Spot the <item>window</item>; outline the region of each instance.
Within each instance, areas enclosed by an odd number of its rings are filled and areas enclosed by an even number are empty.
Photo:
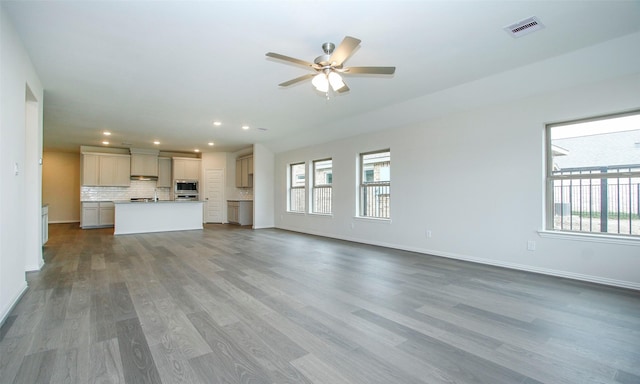
[[[305,212],[305,178],[306,172],[305,167],[305,163],[298,163],[289,165],[289,211],[294,212]]]
[[[332,159],[326,159],[313,161],[313,180],[312,203],[312,213],[328,214],[332,214]]]
[[[547,125],[547,220],[546,227],[550,230],[605,234],[640,236],[640,111],[635,112],[572,122]]]
[[[369,153],[364,153],[360,155],[360,216],[364,217],[381,218],[390,218],[390,150],[383,150]]]

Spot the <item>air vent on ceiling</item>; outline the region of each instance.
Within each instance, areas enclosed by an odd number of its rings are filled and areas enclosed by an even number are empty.
[[[536,31],[544,28],[544,26],[537,17],[534,16],[523,20],[503,28],[505,31],[514,38],[518,38]]]

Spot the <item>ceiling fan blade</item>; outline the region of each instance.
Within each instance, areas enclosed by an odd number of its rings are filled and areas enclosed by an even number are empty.
[[[344,86],[336,91],[336,92],[341,93],[343,93],[349,91],[350,89],[346,84],[345,82],[344,85]]]
[[[268,52],[266,56],[277,59],[290,62],[297,64],[314,68],[318,67],[317,66],[316,64],[306,61],[279,54],[278,53]]]
[[[344,68],[342,72],[352,74],[394,74],[395,70],[395,67],[347,67],[349,68]]]
[[[309,73],[285,82],[279,84],[279,86],[285,87],[311,78],[315,76],[317,74],[313,73]]]
[[[330,63],[335,63],[336,66],[340,66],[353,52],[357,47],[360,44],[361,40],[350,36],[346,36],[340,44],[334,51],[329,60]]]

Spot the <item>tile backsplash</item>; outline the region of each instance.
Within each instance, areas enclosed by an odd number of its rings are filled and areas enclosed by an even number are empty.
[[[153,198],[156,187],[156,181],[136,180],[131,180],[131,184],[130,187],[105,187],[81,186],[81,201],[109,201],[128,200],[131,198]],[[157,188],[157,192],[159,200],[168,200],[171,198],[170,193],[171,189],[167,187]]]
[[[238,190],[237,188],[238,199],[245,199],[250,200],[248,199],[253,199],[253,189],[251,188],[239,188]]]

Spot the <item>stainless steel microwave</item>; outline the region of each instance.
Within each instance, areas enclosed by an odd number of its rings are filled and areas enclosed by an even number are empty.
[[[176,195],[181,194],[198,194],[198,180],[175,180],[174,185],[174,191]]]

